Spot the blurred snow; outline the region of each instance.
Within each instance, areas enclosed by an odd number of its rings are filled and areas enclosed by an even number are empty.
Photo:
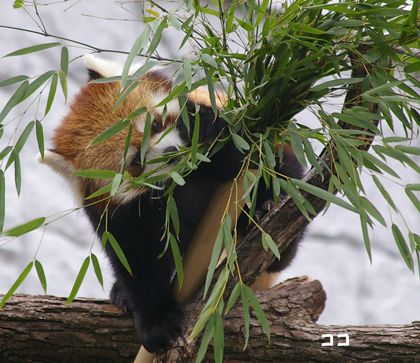
[[[331,206],[326,215],[317,217],[310,226],[294,264],[282,274],[282,279],[306,274],[321,281],[327,293],[327,306],[319,321],[323,324],[409,323],[414,320],[420,320],[420,285],[417,272],[413,275],[404,263],[389,229],[377,225],[371,239],[373,260],[371,265],[365,249],[357,215]],[[35,257],[43,264],[48,282],[48,294],[68,297],[81,265],[92,247],[98,257],[104,274],[105,286],[103,290],[90,267],[77,296],[106,298],[112,285],[112,276],[107,262],[82,211],[75,211],[50,224],[46,230],[37,230],[0,246],[0,293],[6,293],[24,268]],[[39,6],[38,10],[49,34],[77,40],[104,50],[111,49],[127,53],[142,29],[142,24],[136,21],[141,14],[137,3],[126,2],[125,9],[112,1],[91,0],[87,1],[68,1],[48,6]],[[7,172],[7,187],[6,204],[7,212],[6,229],[43,216],[52,216],[77,207],[66,182],[47,167],[36,163],[35,156],[39,152],[34,131],[21,154],[23,177],[22,192],[18,199],[14,185],[13,166]],[[28,56],[0,59],[0,81],[21,74],[36,77],[49,70],[59,68],[59,53],[56,48]],[[70,60],[92,51],[85,46],[21,31],[0,28],[0,56],[31,45],[59,41],[69,46]],[[23,129],[29,121],[43,117],[46,102],[42,100],[38,106],[37,101],[26,111],[30,103],[24,102],[6,118],[6,123],[16,118],[5,130],[5,135],[0,142],[0,151],[6,146],[6,141],[14,139],[14,127],[24,113],[19,130]],[[413,232],[420,234],[419,213],[408,203],[403,189],[394,182],[381,179],[404,215],[405,221]],[[14,10],[12,0],[2,2],[0,14],[0,25],[39,31],[32,18],[22,9]],[[52,130],[67,110],[59,87],[55,102],[49,114],[43,122],[47,149]],[[86,80],[85,71],[82,60],[76,59],[69,67],[69,100]],[[367,194],[384,216],[389,215],[385,202],[368,175],[364,175]],[[169,39],[165,33],[160,50],[161,56],[174,57],[181,39],[178,33]],[[39,294],[43,292],[34,269],[17,292]],[[420,183],[420,176],[408,168],[389,163],[403,178],[403,183]],[[17,87],[0,88],[0,108],[1,110]],[[105,54],[104,57],[124,62],[126,55],[115,52]],[[301,122],[309,122],[313,116],[307,111],[298,116]],[[400,227],[405,224],[393,215],[393,219]],[[39,20],[31,9],[31,14],[40,25]],[[415,160],[420,165],[420,157]]]

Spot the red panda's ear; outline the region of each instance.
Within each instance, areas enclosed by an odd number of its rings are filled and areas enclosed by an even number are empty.
[[[101,78],[107,78],[122,75],[123,67],[119,64],[109,60],[99,58],[91,54],[86,54],[83,58],[86,67],[88,71],[89,81],[95,80]]]
[[[38,153],[37,159],[39,163],[45,164],[52,168],[53,170],[67,178],[73,178],[72,172],[75,171],[74,167],[71,162],[67,160],[60,154],[59,154],[53,150],[45,150],[44,154],[44,158]]]
[[[93,80],[98,80],[96,79],[104,78],[100,73],[92,69],[88,69],[87,72],[88,70],[88,80],[89,82]]]

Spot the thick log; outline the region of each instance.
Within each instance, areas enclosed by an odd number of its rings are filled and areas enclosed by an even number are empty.
[[[108,301],[91,299],[75,299],[70,305],[65,305],[66,298],[50,296],[33,296],[17,294],[10,298],[4,307],[0,311],[0,363],[27,362],[55,363],[60,362],[132,362],[139,347],[139,340],[131,314],[123,314]]]
[[[247,348],[243,350],[245,340],[244,323],[241,304],[236,304],[224,319],[225,339],[225,362],[233,363],[248,362],[420,362],[420,321],[409,325],[351,326],[324,326],[314,323],[324,308],[326,296],[319,281],[304,277],[298,277],[287,281],[269,290],[256,293],[269,321],[271,333],[270,345],[251,308],[250,336]],[[0,312],[0,363],[40,362],[44,363],[57,362],[87,362],[91,363],[124,362],[132,363],[139,348],[138,336],[134,328],[132,316],[128,313],[121,313],[106,300],[78,299],[65,306],[65,299],[51,296],[14,295]],[[171,351],[171,356],[164,358],[174,362],[194,362],[195,358],[186,354],[181,356],[179,347]],[[184,346],[194,354],[201,341],[195,341]],[[204,362],[214,362],[211,344]],[[322,346],[331,340],[321,336],[325,334],[332,334],[333,346]],[[337,346],[346,342],[345,337],[337,335],[345,334],[349,335],[349,346]]]

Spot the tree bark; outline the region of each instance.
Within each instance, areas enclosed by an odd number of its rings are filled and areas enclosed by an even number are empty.
[[[420,361],[420,321],[409,325],[353,326],[346,327],[317,325],[315,322],[324,308],[326,296],[319,281],[304,277],[299,277],[287,281],[269,290],[256,293],[269,321],[271,333],[270,345],[255,315],[251,310],[249,343],[244,351],[245,336],[241,303],[235,305],[224,319],[225,345],[224,362],[234,363],[247,362],[411,362]],[[131,313],[122,313],[107,301],[90,299],[77,299],[69,305],[65,305],[65,297],[14,295],[0,312],[0,363],[37,362],[47,363],[86,362],[92,363],[123,362],[133,362],[139,347],[139,339],[134,327]],[[171,350],[169,359],[174,362],[194,362],[196,357],[185,355],[178,355],[179,349]],[[185,345],[193,355],[200,341]],[[214,362],[211,344],[204,361]],[[333,338],[333,346],[322,346],[330,341],[329,337],[323,338],[322,334],[331,334]],[[345,343],[345,338],[340,334],[349,334],[349,346],[337,346]]]
[[[33,296],[17,294],[10,298],[4,307],[0,311],[0,363],[25,362],[55,363],[62,362],[132,362],[139,346],[139,337],[134,328],[132,314],[123,314],[108,301],[91,299],[77,299],[68,305],[64,305],[67,299],[53,296]]]

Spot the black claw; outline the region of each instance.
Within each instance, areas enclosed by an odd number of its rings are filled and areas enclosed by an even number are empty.
[[[110,295],[110,302],[114,305],[124,313],[130,310],[129,306],[128,305],[128,299],[126,296],[124,291],[118,283],[119,282],[115,282],[111,290]]]

